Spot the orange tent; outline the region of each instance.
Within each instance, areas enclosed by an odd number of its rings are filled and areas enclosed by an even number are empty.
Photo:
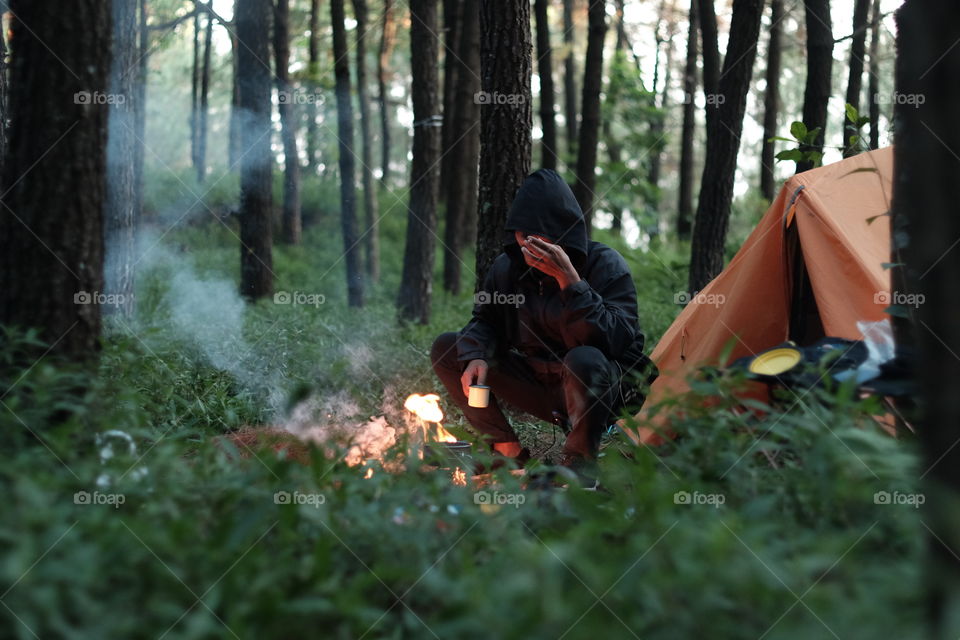
[[[889,316],[883,312],[889,304],[890,276],[882,264],[890,261],[889,210],[892,187],[893,151],[887,147],[793,176],[788,179],[764,216],[726,268],[700,292],[695,295],[664,334],[651,355],[661,372],[652,387],[645,406],[650,408],[667,397],[688,390],[687,379],[699,366],[718,365],[721,352],[732,344],[730,360],[754,354],[790,339],[803,346],[824,336],[862,340],[856,321],[877,321]],[[642,428],[640,437],[647,442],[659,442],[658,436]],[[636,416],[642,425],[645,419],[646,409]]]

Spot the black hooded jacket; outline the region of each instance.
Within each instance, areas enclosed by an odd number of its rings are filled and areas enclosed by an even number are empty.
[[[505,225],[504,252],[498,256],[486,275],[483,288],[477,295],[472,319],[460,333],[457,344],[459,361],[482,359],[493,362],[513,348],[535,363],[559,363],[569,349],[583,345],[597,347],[608,359],[618,362],[624,372],[643,370],[649,361],[643,353],[644,337],[639,325],[635,285],[626,262],[616,250],[588,239],[582,212],[569,186],[555,171],[542,169],[526,177],[513,202]],[[582,280],[561,291],[554,278],[526,265],[514,235],[515,230],[540,235],[562,246]]]

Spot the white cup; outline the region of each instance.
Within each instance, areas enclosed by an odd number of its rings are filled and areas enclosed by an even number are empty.
[[[476,384],[469,387],[468,404],[470,407],[481,408],[488,408],[490,387],[485,385],[480,385]]]

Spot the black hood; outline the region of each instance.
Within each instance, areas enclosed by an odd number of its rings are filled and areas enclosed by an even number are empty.
[[[520,187],[509,210],[505,226],[504,250],[516,264],[524,265],[524,261],[514,234],[516,230],[543,236],[562,246],[578,271],[585,264],[588,248],[588,239],[582,211],[568,184],[556,171],[541,168],[527,177]]]

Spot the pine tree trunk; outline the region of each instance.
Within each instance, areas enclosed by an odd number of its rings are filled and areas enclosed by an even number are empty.
[[[12,123],[2,183],[3,205],[0,209],[0,324],[39,328],[39,338],[53,346],[51,352],[78,361],[88,360],[97,353],[101,327],[100,296],[103,292],[103,209],[106,196],[105,180],[108,109],[106,103],[111,40],[111,8],[109,3],[48,0],[12,0],[12,24],[9,114]]]
[[[714,0],[699,0],[698,9],[698,23],[701,34],[703,69],[702,80],[705,96],[709,98],[718,94],[719,90],[721,59],[719,50],[717,21],[715,11]],[[711,126],[709,123],[716,111],[711,109],[708,102],[706,111],[708,132]]]
[[[822,153],[824,144],[827,120],[827,108],[831,92],[833,40],[829,0],[805,0],[805,22],[807,33],[807,73],[805,85],[802,120],[809,132],[818,127],[819,131],[812,145],[800,145],[801,151]],[[814,163],[810,161],[801,161],[796,163],[797,173],[813,168]]]
[[[440,183],[446,186],[457,169],[451,150],[456,137],[454,129],[454,106],[461,65],[455,54],[459,47],[463,0],[443,0],[444,55],[443,60],[442,111],[443,123],[441,131],[441,162]],[[440,200],[445,202],[446,192],[440,191]]]
[[[691,246],[691,262],[689,278],[689,292],[698,292],[724,268],[724,248],[730,213],[739,146],[747,98],[759,35],[761,18],[764,4],[763,0],[734,0],[729,39],[717,95],[725,96],[716,108],[714,131],[710,131],[709,126],[705,160]]]
[[[2,176],[3,166],[5,162],[8,146],[8,86],[7,82],[8,66],[6,62],[7,53],[6,40],[6,34],[0,30],[0,176]]]
[[[440,108],[438,61],[438,40],[435,35],[437,27],[437,0],[410,0],[411,22],[410,36],[411,52],[412,94],[414,125],[410,197],[402,278],[397,303],[399,320],[428,324],[430,316],[439,180],[438,162],[440,154],[441,132],[434,117]]]
[[[147,0],[139,0],[138,51],[136,90],[136,99],[134,107],[136,127],[134,167],[135,181],[135,216],[139,218],[144,215],[144,173],[146,126],[146,106],[149,48],[149,31],[147,23]]]
[[[241,116],[240,88],[241,82],[239,75],[239,68],[240,46],[236,32],[236,25],[231,32],[231,41],[233,76],[228,153],[229,163],[229,170],[234,171],[239,168],[243,151],[242,133],[243,120]]]
[[[765,82],[763,130],[763,140],[761,152],[760,189],[765,199],[772,201],[776,195],[775,164],[775,142],[771,139],[778,134],[777,130],[780,105],[779,79],[781,74],[782,44],[784,9],[783,0],[771,0],[771,24],[768,43]]]
[[[308,38],[308,54],[307,81],[314,98],[320,94],[319,41],[321,0],[311,0],[309,24],[310,34]],[[319,146],[317,118],[319,114],[317,99],[307,100],[306,109],[306,154],[307,158],[306,167],[308,175],[315,176],[317,169]]]
[[[480,51],[482,91],[490,95],[495,92],[511,98],[512,104],[489,101],[481,106],[481,141],[477,216],[476,287],[481,287],[487,270],[502,250],[503,231],[507,213],[518,188],[530,170],[532,113],[531,89],[532,49],[530,26],[530,6],[528,0],[480,0]]]
[[[246,299],[255,300],[271,295],[273,291],[272,248],[272,161],[271,146],[272,76],[270,68],[263,63],[270,58],[269,26],[271,22],[272,9],[270,0],[237,0],[235,14],[237,41],[237,75],[239,80],[240,132],[243,152],[240,164],[240,223],[241,267],[240,292]]]
[[[859,113],[863,71],[866,48],[866,37],[870,0],[856,0],[853,21],[853,37],[851,43],[848,82],[846,96],[846,103],[852,105]],[[862,145],[851,147],[849,143],[850,136],[860,135],[857,128],[847,122],[845,113],[841,128],[841,146],[843,150],[843,157],[849,157],[856,154],[857,149]]]
[[[871,35],[870,39],[868,89],[870,128],[870,149],[879,149],[879,103],[877,98],[879,91],[879,31],[881,12],[880,0],[874,0],[872,14]]]
[[[336,88],[340,180],[341,222],[346,270],[348,305],[352,307],[361,307],[364,303],[364,287],[356,219],[356,191],[355,176],[353,114],[351,95],[349,63],[344,21],[344,0],[330,0],[333,37],[334,68]]]
[[[212,36],[213,22],[213,17],[208,13],[206,17],[202,66],[200,76],[200,86],[197,140],[197,164],[196,168],[198,184],[203,184],[205,180],[207,171],[207,152],[210,80],[211,76]]]
[[[137,41],[137,6],[130,2],[114,2],[112,11],[113,31],[109,91],[115,98],[109,109],[107,149],[106,153],[107,179],[106,198],[104,210],[104,290],[109,295],[114,294],[117,304],[103,307],[105,312],[119,312],[128,317],[134,310],[134,271],[135,229],[138,216],[136,193],[136,120],[135,107],[137,99],[132,70],[136,68],[138,52]]]
[[[191,108],[189,120],[191,163],[195,173],[199,173],[199,123],[200,101],[201,65],[201,46],[200,42],[201,22],[201,6],[198,0],[194,0],[193,18],[192,63],[191,86]]]
[[[391,147],[390,116],[389,105],[388,84],[390,77],[390,61],[396,37],[396,22],[393,15],[393,0],[384,0],[384,7],[382,31],[378,59],[378,96],[381,124],[381,183],[385,185],[389,182]]]
[[[535,9],[536,17],[538,73],[540,81],[540,118],[542,131],[541,148],[541,163],[543,168],[556,169],[557,165],[557,153],[555,107],[555,93],[552,66],[552,52],[550,43],[549,6],[548,0],[535,0]]]
[[[480,90],[479,35],[478,0],[464,0],[463,13],[463,27],[460,34],[457,56],[464,65],[459,74],[454,111],[454,127],[457,137],[451,153],[455,158],[455,165],[458,169],[447,184],[440,186],[447,191],[444,244],[444,289],[454,294],[459,294],[461,290],[463,260],[462,255],[463,248],[476,239],[477,182],[479,146],[479,106],[474,96]]]
[[[379,219],[377,188],[374,181],[370,104],[366,68],[366,41],[368,33],[368,13],[366,0],[353,0],[354,12],[357,23],[356,66],[357,92],[360,115],[360,124],[362,151],[361,183],[364,195],[364,232],[363,236],[365,259],[365,272],[371,282],[376,282],[380,276]]]
[[[665,117],[669,109],[669,100],[673,61],[674,41],[676,26],[674,15],[674,2],[668,7],[664,1],[661,11],[670,14],[667,18],[660,18],[667,21],[667,36],[664,42],[666,49],[664,57],[664,63],[663,84],[660,90],[659,111],[651,126],[651,136],[656,143],[650,152],[648,172],[648,181],[654,189],[654,193],[658,193],[661,171],[663,151],[664,147],[658,143],[664,138]],[[659,210],[658,197],[654,203]]]
[[[278,92],[278,107],[281,125],[281,134],[284,152],[283,203],[281,221],[281,236],[284,243],[292,245],[300,244],[302,231],[300,185],[301,181],[299,153],[297,142],[297,131],[299,120],[296,111],[297,100],[289,76],[290,48],[290,13],[289,0],[276,0],[274,36],[274,48],[276,71],[276,84]]]
[[[603,109],[611,116],[603,118],[602,127],[602,132],[612,170],[619,172],[622,161],[622,145],[613,132],[611,123],[619,103],[621,83],[615,80],[613,70],[623,65],[626,55],[624,50],[627,46],[623,25],[624,5],[624,0],[615,0],[615,16],[617,36],[609,73],[608,87],[604,97],[605,104]],[[622,232],[624,211],[618,206],[614,205],[611,230],[618,234]]]
[[[583,82],[581,119],[576,170],[576,176],[573,192],[583,212],[588,235],[592,229],[593,208],[595,195],[597,150],[600,127],[600,95],[602,87],[603,50],[606,29],[606,0],[590,0],[588,12],[588,40]]]
[[[684,94],[683,115],[681,129],[681,146],[678,185],[677,235],[681,239],[689,238],[693,213],[694,157],[694,137],[696,125],[696,108],[694,99],[697,87],[698,34],[699,28],[698,13],[698,0],[691,0],[690,5],[686,61],[684,71]]]
[[[565,51],[564,62],[564,91],[567,146],[570,157],[575,157],[578,139],[577,104],[578,96],[576,77],[576,65],[574,53],[575,41],[575,32],[573,16],[576,0],[563,0],[563,39]]]
[[[955,551],[960,548],[960,529],[956,517],[960,504],[960,449],[957,445],[957,426],[960,422],[960,361],[955,354],[960,353],[960,299],[955,292],[960,270],[960,254],[954,245],[960,233],[955,194],[960,165],[956,150],[960,149],[960,131],[956,126],[956,116],[960,109],[960,47],[960,13],[954,3],[932,3],[907,0],[897,13],[897,42],[896,91],[899,96],[924,96],[924,101],[911,104],[900,102],[894,105],[895,136],[893,201],[891,222],[892,264],[906,263],[906,269],[893,268],[894,291],[924,296],[918,305],[900,305],[902,312],[908,312],[910,331],[897,335],[898,347],[915,345],[919,351],[917,388],[921,390],[921,417],[916,426],[923,452],[923,494],[927,500],[923,508],[927,552],[923,570],[928,627],[923,636],[940,640],[955,638],[960,625],[960,570]],[[895,315],[895,331],[902,324]]]

